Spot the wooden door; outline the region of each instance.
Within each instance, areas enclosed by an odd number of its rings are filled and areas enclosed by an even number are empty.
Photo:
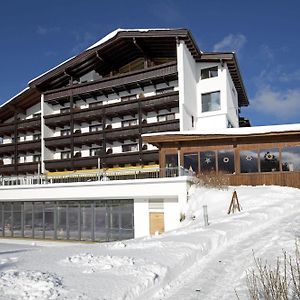
[[[164,213],[162,212],[152,212],[149,214],[150,226],[150,233],[151,235],[155,234],[155,232],[163,233],[164,231]]]

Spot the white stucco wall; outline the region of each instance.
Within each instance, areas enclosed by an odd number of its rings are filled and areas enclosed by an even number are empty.
[[[24,185],[22,186],[0,186],[0,197],[1,201],[42,201],[61,200],[65,201],[72,200],[90,200],[113,199],[134,199],[134,215],[135,237],[140,237],[149,235],[149,199],[158,199],[163,202],[163,207],[165,227],[165,232],[177,228],[180,224],[180,214],[187,199],[187,192],[190,185],[190,180],[186,177],[178,177],[176,178],[142,179],[138,180],[107,181],[63,184]]]

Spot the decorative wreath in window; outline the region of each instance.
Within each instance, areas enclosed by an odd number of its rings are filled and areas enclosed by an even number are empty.
[[[223,160],[224,163],[227,163],[231,160],[227,157],[224,157]]]
[[[267,152],[264,156],[265,159],[268,160],[274,160],[275,158],[275,156],[269,152]]]

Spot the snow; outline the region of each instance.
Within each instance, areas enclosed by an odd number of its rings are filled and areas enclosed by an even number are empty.
[[[144,134],[143,137],[159,136],[172,135],[191,135],[189,136],[198,135],[246,135],[257,134],[274,133],[283,132],[300,131],[300,123],[293,124],[273,125],[264,126],[244,127],[236,128],[214,129],[201,130],[183,131],[169,132]]]
[[[291,253],[296,239],[300,234],[300,190],[286,187],[267,186],[249,187],[229,187],[226,191],[193,186],[189,198],[189,202],[184,211],[186,218],[179,229],[160,235],[110,243],[89,243],[28,240],[0,239],[0,299],[207,299],[235,299],[235,289],[241,299],[248,299],[246,291],[245,271],[254,266],[252,250],[258,258],[268,259],[270,263],[274,262],[284,249]],[[236,191],[243,211],[228,215],[227,212],[234,189]],[[207,205],[208,209],[209,226],[204,226],[203,217],[203,205]]]

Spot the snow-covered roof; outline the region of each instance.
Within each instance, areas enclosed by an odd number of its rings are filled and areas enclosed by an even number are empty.
[[[13,100],[28,90],[29,90],[29,87],[28,87],[24,89],[17,94],[12,97],[8,100],[0,105],[0,109],[1,108],[6,105]]]
[[[194,136],[205,135],[244,135],[261,134],[283,132],[300,131],[300,122],[295,124],[274,125],[266,126],[258,126],[250,127],[232,128],[218,129],[196,130],[184,131],[164,132],[144,134],[143,133],[143,137],[159,136],[170,135],[187,135],[191,136],[196,135]]]

